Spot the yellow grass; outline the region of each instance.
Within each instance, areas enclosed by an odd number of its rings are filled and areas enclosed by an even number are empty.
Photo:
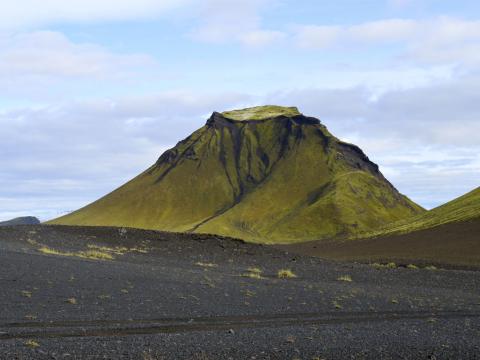
[[[210,268],[218,267],[218,265],[213,263],[196,262],[195,265],[203,267]]]
[[[96,250],[91,250],[75,252],[64,252],[53,249],[46,246],[43,246],[37,250],[44,254],[51,255],[71,257],[77,257],[86,259],[103,260],[112,260],[115,258],[111,254],[104,252]]]
[[[343,275],[338,278],[337,279],[338,281],[351,282],[352,282],[352,279],[350,275]]]
[[[295,278],[298,276],[289,269],[282,269],[278,271],[277,276],[280,278]]]
[[[41,345],[37,342],[33,340],[29,340],[25,342],[25,345],[32,348],[36,348],[40,346]]]

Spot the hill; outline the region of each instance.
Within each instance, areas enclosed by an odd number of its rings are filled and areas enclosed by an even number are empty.
[[[399,234],[408,233],[420,230],[428,229],[455,222],[462,222],[475,219],[480,219],[480,187],[462,196],[443,205],[426,212],[415,217],[403,220],[390,224],[384,228],[365,234],[366,236],[371,237],[383,236],[391,234]]]
[[[0,222],[0,226],[8,226],[27,225],[35,225],[40,224],[40,221],[35,217],[19,217],[8,221]]]
[[[461,197],[425,213],[404,221],[394,223],[381,231],[373,232],[353,241],[335,242],[316,241],[282,247],[286,250],[298,253],[321,256],[321,257],[339,260],[367,262],[394,262],[406,265],[410,263],[419,264],[432,264],[444,267],[480,268],[480,187]]]
[[[105,197],[73,213],[50,222],[52,224],[77,225],[120,226],[182,232],[212,233],[244,239],[248,241],[268,243],[287,243],[336,237],[348,237],[363,231],[369,231],[392,222],[422,213],[423,209],[401,194],[384,178],[379,169],[357,146],[343,142],[332,135],[318,119],[302,115],[295,107],[262,106],[258,107],[212,114],[204,126],[163,154],[153,166],[137,177]]]

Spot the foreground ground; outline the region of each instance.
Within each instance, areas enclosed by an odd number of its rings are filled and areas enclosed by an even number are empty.
[[[196,235],[183,235],[125,229],[37,226],[0,228],[0,359],[7,359],[257,359],[395,359],[400,358],[425,359],[480,358],[480,273],[473,271],[411,269],[340,263],[286,253],[272,248],[247,244],[235,240]],[[292,277],[278,278],[278,270],[291,270]]]

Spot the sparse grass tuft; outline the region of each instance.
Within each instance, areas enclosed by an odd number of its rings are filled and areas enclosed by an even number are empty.
[[[82,251],[76,254],[73,256],[77,256],[90,259],[103,260],[113,260],[114,258],[111,254],[95,250],[90,250],[86,251]]]
[[[256,273],[253,273],[250,272],[242,274],[243,277],[246,277],[254,279],[264,279],[264,276],[263,278],[260,274]]]
[[[40,347],[40,344],[37,342],[33,340],[29,340],[25,342],[25,345],[31,348],[35,348]]]
[[[77,302],[76,298],[71,297],[73,298],[69,298],[65,301],[68,303],[73,305],[77,304]]]
[[[430,266],[426,266],[424,269],[428,270],[432,270],[433,272],[433,270],[437,270],[439,269],[435,266],[431,265]]]
[[[43,246],[37,250],[43,254],[52,255],[70,257],[77,257],[86,259],[101,260],[113,260],[114,258],[110,253],[103,252],[96,250],[91,250],[75,252],[62,252],[55,249],[50,248],[46,246]]]
[[[246,270],[249,272],[242,274],[243,277],[246,277],[254,279],[264,279],[263,275],[262,277],[262,272],[263,272],[260,268],[256,267],[250,267]]]
[[[252,273],[262,274],[261,273],[263,272],[260,268],[256,267],[249,267],[247,270]]]
[[[296,278],[297,276],[292,270],[288,269],[280,269],[277,274],[278,278]]]
[[[214,263],[208,263],[200,262],[196,262],[195,265],[207,268],[211,268],[218,267],[218,265]]]
[[[30,298],[32,297],[32,293],[31,291],[23,290],[22,292],[21,290],[21,295],[24,297]]]
[[[370,265],[376,269],[396,269],[397,267],[397,265],[393,262],[389,262],[391,263],[383,264],[377,263],[373,263]]]
[[[89,249],[99,251],[105,253],[113,253],[117,255],[124,255],[128,250],[128,248],[124,247],[117,247],[111,248],[113,247],[100,246],[92,244],[88,244],[87,247]]]
[[[350,275],[343,275],[336,279],[339,281],[350,282],[352,282],[353,281]]]
[[[418,270],[418,267],[416,265],[412,264],[408,264],[407,267],[407,269],[414,270]]]
[[[66,253],[63,253],[58,251],[54,249],[49,248],[45,246],[44,246],[37,250],[40,252],[45,254],[54,255],[64,255],[64,257]]]

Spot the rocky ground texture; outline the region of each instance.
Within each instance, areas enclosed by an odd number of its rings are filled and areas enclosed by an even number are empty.
[[[165,233],[127,229],[49,226],[0,227],[0,359],[346,359],[471,359],[480,358],[480,273],[475,271],[421,269],[335,262],[291,253],[265,246],[247,244],[237,240],[212,236]]]

